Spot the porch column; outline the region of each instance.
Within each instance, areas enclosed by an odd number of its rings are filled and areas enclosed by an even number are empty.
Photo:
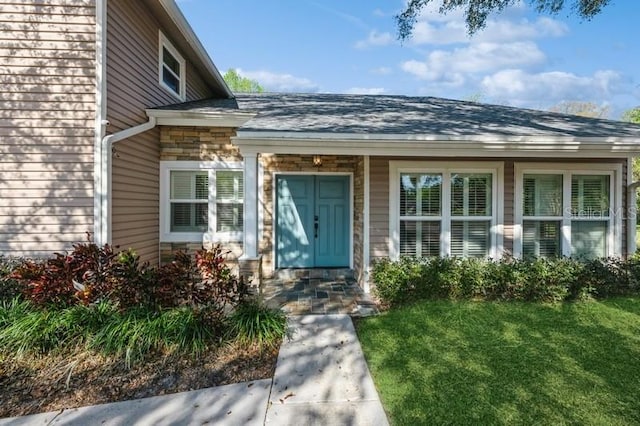
[[[258,172],[257,153],[251,153],[247,154],[243,154],[244,164],[244,237],[243,254],[240,260],[254,260],[258,258]]]

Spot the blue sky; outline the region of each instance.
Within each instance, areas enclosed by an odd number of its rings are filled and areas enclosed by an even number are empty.
[[[243,75],[259,81],[268,91],[420,95],[463,99],[541,109],[546,109],[562,101],[586,101],[610,108],[609,118],[618,119],[624,110],[640,105],[640,29],[637,19],[640,15],[640,0],[615,0],[591,21],[582,22],[566,10],[555,16],[535,14],[525,2],[491,17],[485,29],[471,38],[467,36],[462,13],[438,14],[434,6],[420,17],[412,40],[401,44],[397,41],[394,16],[405,3],[401,0],[273,0],[178,0],[178,4],[221,72],[233,67]]]

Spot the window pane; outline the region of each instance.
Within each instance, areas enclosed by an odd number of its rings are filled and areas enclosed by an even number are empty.
[[[181,93],[180,92],[180,82],[179,78],[172,74],[167,68],[163,67],[163,82],[172,90],[177,94]]]
[[[424,174],[402,173],[400,179],[400,216],[439,216],[441,213],[441,199],[442,177],[440,174]]]
[[[216,200],[224,200],[243,201],[243,173],[240,171],[218,171],[216,174]]]
[[[180,65],[178,60],[170,53],[166,47],[163,47],[163,64],[169,69],[177,76],[180,77]]]
[[[562,252],[561,249],[561,221],[537,221],[529,220],[523,222],[523,255],[526,257],[560,257]]]
[[[538,175],[530,174],[525,174],[523,181],[524,190],[523,199],[523,210],[525,216],[562,216],[562,175],[556,175],[542,174]]]
[[[208,223],[208,203],[171,203],[171,213],[170,232],[206,232]]]
[[[405,256],[431,257],[440,255],[440,234],[441,230],[439,221],[400,221],[400,255]]]
[[[243,205],[236,203],[218,203],[216,206],[216,232],[243,232]]]
[[[609,175],[572,175],[571,197],[572,215],[584,218],[597,218],[609,216]]]
[[[170,199],[184,199],[188,200],[199,199],[205,200],[208,199],[208,176],[207,172],[184,171],[170,171]]]
[[[608,221],[572,221],[571,228],[572,256],[591,258],[606,257],[607,253],[607,238]]]
[[[490,221],[451,221],[451,255],[462,257],[488,257],[490,245]]]
[[[451,201],[452,216],[491,216],[492,193],[492,174],[459,174],[452,174]]]

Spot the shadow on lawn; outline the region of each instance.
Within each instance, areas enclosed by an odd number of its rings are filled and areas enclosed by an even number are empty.
[[[640,404],[637,391],[640,374],[640,301],[636,299],[616,299],[615,301],[556,305],[541,305],[512,303],[428,302],[368,320],[358,328],[365,352],[385,406],[394,424],[449,424],[472,423],[492,424],[535,423],[570,423],[627,424],[640,422]]]

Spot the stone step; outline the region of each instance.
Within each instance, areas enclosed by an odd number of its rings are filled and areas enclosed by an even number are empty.
[[[274,279],[283,280],[311,279],[334,280],[350,280],[354,278],[354,270],[347,268],[303,268],[297,269],[277,269],[274,273]]]

